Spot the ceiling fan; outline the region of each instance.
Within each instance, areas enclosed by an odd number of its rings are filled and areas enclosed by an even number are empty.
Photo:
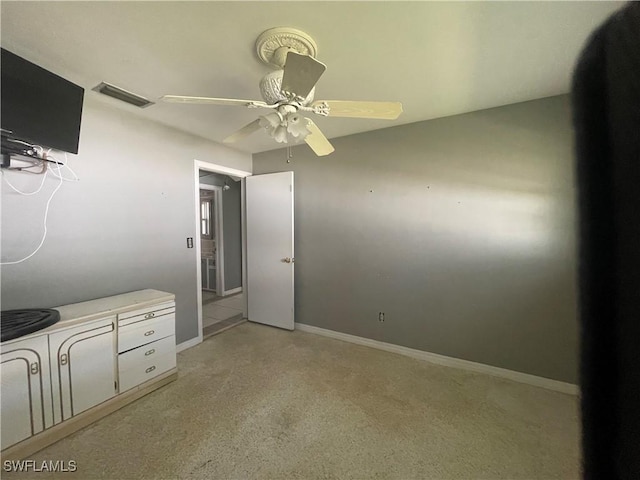
[[[402,104],[397,102],[324,100],[313,101],[316,84],[326,69],[324,64],[315,59],[317,47],[313,39],[303,31],[287,27],[276,27],[263,32],[256,41],[257,54],[264,63],[278,68],[263,77],[260,83],[260,90],[264,101],[205,97],[166,95],[160,98],[165,102],[197,104],[232,105],[272,110],[224,139],[224,143],[234,143],[259,130],[265,130],[276,142],[287,143],[291,140],[304,140],[318,156],[327,155],[334,151],[334,147],[311,119],[303,116],[304,112],[330,117],[340,117],[395,120],[402,111]]]

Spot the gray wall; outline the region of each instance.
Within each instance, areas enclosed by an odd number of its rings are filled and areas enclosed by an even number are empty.
[[[227,183],[231,187],[228,191],[223,191],[223,210],[224,232],[224,260],[225,290],[231,290],[242,286],[242,255],[241,206],[241,183],[231,181]]]
[[[200,182],[204,184],[223,186],[226,178],[230,190],[223,191],[222,197],[224,242],[224,268],[225,290],[231,290],[242,286],[242,253],[241,210],[241,183],[234,181],[225,175],[215,174],[211,174],[200,178]]]
[[[95,92],[86,92],[79,155],[69,155],[72,166],[80,178],[79,182],[63,184],[51,203],[48,222],[48,236],[42,248],[32,259],[20,264],[2,266],[1,291],[2,309],[57,306],[145,288],[152,288],[175,293],[177,306],[177,341],[182,342],[197,336],[197,306],[196,249],[187,249],[186,238],[198,236],[195,213],[194,159],[251,171],[251,156],[137,117],[129,112],[118,110],[94,99]],[[2,223],[1,248],[3,261],[16,259],[32,251],[40,242],[45,203],[57,181],[48,178],[42,192],[31,197],[21,197],[2,183]],[[37,189],[41,177],[34,175],[10,173],[10,180],[29,192]]]
[[[327,157],[315,157],[305,145],[293,148],[294,159],[287,165],[282,149],[253,156],[254,173],[295,170],[296,321],[404,346],[565,381],[576,382],[577,364],[576,276],[574,183],[569,103],[566,95],[334,139],[336,151]],[[378,311],[385,311],[386,322],[378,322]]]

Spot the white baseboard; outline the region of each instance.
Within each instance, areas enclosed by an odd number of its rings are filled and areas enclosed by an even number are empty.
[[[579,391],[578,385],[524,373],[446,356],[379,341],[300,323],[294,324],[298,330],[328,337],[352,343],[382,350],[407,356],[439,365],[471,371],[508,379],[518,382],[567,394],[578,395]]]
[[[194,338],[181,343],[176,346],[176,349],[177,353],[200,344],[202,341],[202,339],[199,335],[198,337],[194,337]]]
[[[225,296],[232,295],[237,293],[241,293],[243,291],[243,287],[238,287],[233,289],[224,291],[221,296]]]

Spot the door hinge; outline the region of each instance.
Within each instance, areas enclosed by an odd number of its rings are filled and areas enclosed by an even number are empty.
[[[118,385],[117,381],[114,381],[114,388],[117,393],[118,387]]]

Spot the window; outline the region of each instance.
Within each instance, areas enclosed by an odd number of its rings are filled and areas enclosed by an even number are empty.
[[[201,198],[201,236],[211,239],[213,238],[213,235],[211,222],[212,202],[210,198],[204,199]]]

